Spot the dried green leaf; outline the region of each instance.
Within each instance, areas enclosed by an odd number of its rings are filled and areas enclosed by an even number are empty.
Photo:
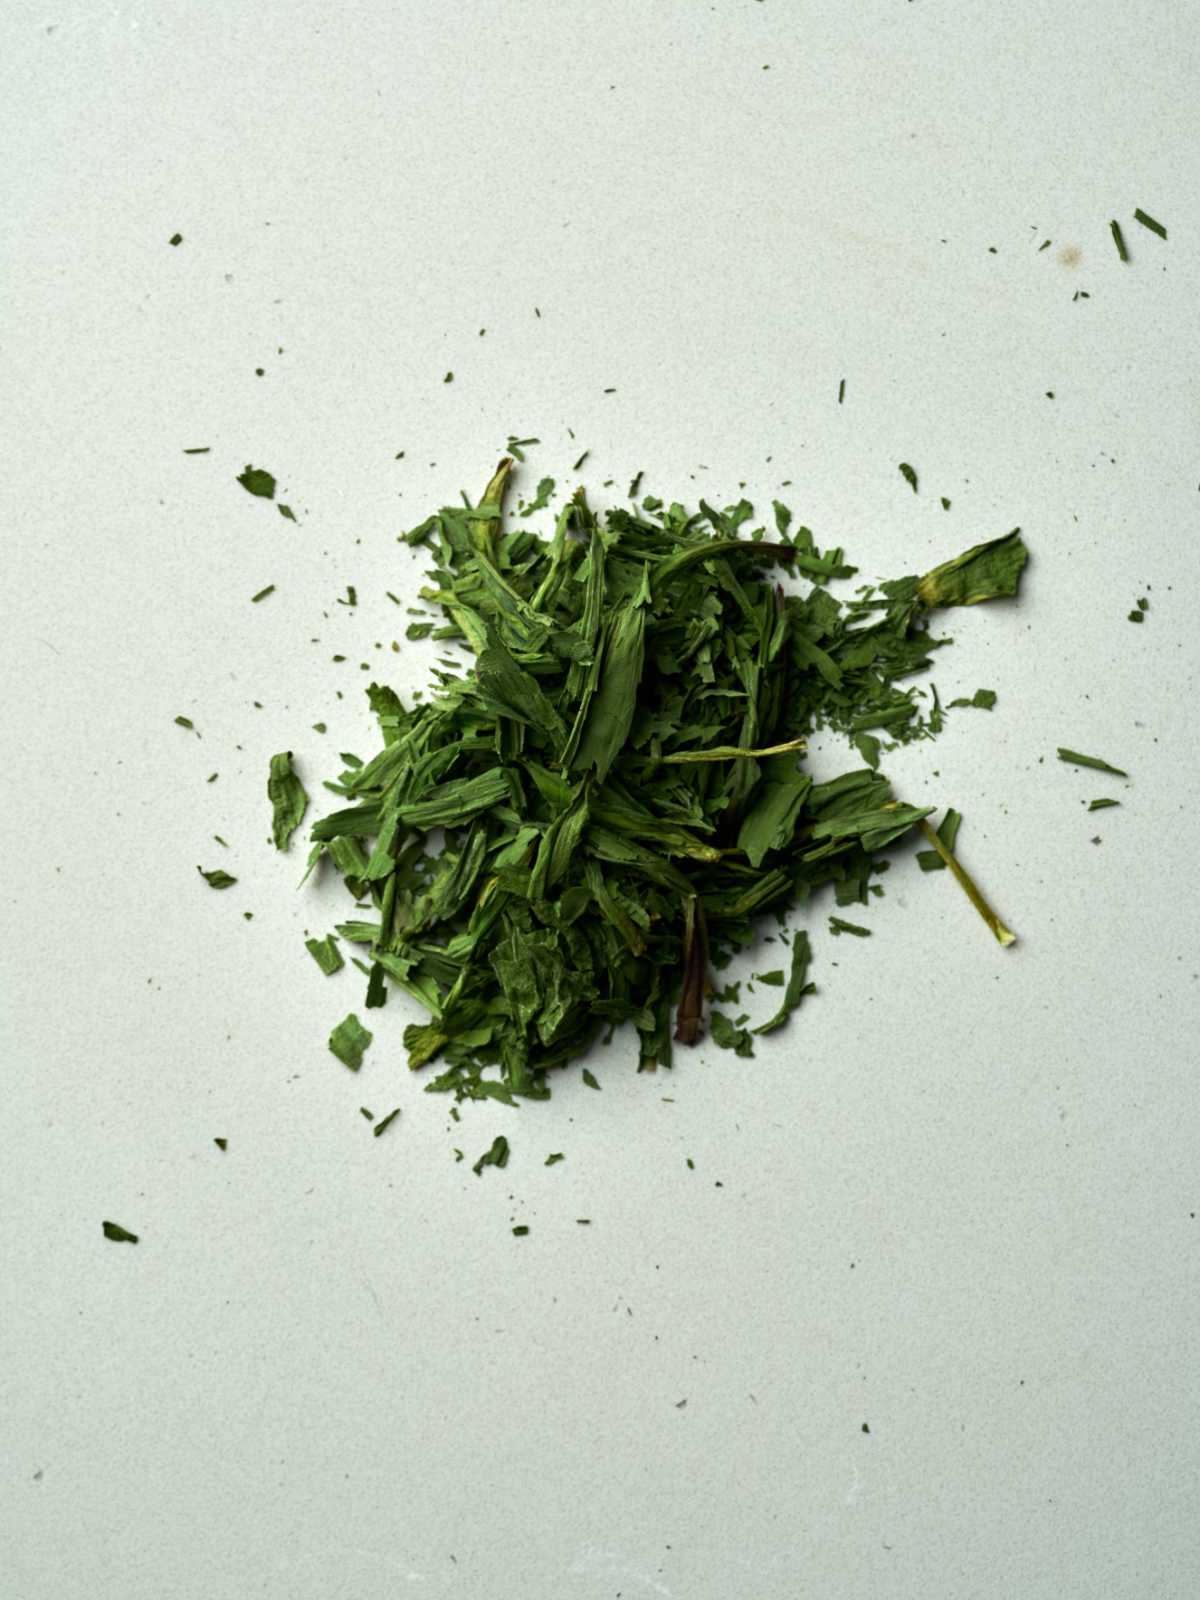
[[[365,1051],[372,1042],[373,1034],[364,1028],[355,1013],[349,1013],[333,1030],[329,1038],[329,1048],[336,1058],[353,1071],[360,1069]]]
[[[267,789],[273,812],[272,834],[276,850],[287,850],[292,836],[301,823],[308,806],[309,798],[292,765],[292,752],[288,751],[271,756]]]

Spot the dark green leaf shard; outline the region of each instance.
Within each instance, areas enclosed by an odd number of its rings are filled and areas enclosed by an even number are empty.
[[[1059,747],[1057,751],[1058,759],[1067,763],[1109,773],[1117,776],[1128,777],[1128,773],[1124,770],[1116,767],[1103,759],[1073,751],[1064,747]]]
[[[1130,259],[1119,222],[1114,219],[1110,224],[1112,234],[1119,258],[1122,262],[1126,262]]]
[[[587,1087],[598,1090],[602,1087],[590,1070],[585,1067],[582,1071],[582,1080]]]
[[[936,834],[948,853],[953,854],[961,821],[961,813],[952,808],[948,808]],[[946,870],[947,862],[936,849],[917,852],[917,861],[922,871]]]
[[[235,884],[238,880],[220,868],[207,870],[197,866],[197,871],[213,889],[225,889]]]
[[[833,915],[829,920],[830,932],[834,935],[848,934],[861,938],[870,937],[872,933],[871,929],[850,922]]]
[[[275,591],[276,586],[272,583],[263,588],[251,597],[251,603],[258,603]]]
[[[117,1223],[106,1220],[101,1223],[104,1238],[114,1242],[126,1242],[134,1244],[139,1243],[139,1236],[127,1230]]]
[[[548,1155],[545,1160],[544,1165],[549,1166],[559,1163],[565,1159],[565,1154],[561,1152],[556,1152]]]
[[[957,698],[948,702],[949,707],[972,707],[990,710],[994,707],[997,699],[996,691],[984,688],[976,690],[973,696]]]
[[[400,1108],[395,1108],[375,1124],[373,1128],[373,1134],[377,1139],[400,1115]]]
[[[1165,227],[1138,207],[1134,212],[1135,219],[1144,227],[1156,234],[1163,239],[1167,239],[1167,231]]]
[[[215,1137],[213,1141],[216,1146],[223,1152],[227,1151],[228,1146],[228,1142],[227,1138],[221,1137]]]
[[[912,489],[914,493],[918,493],[918,477],[914,468],[908,462],[901,462],[899,465],[899,470],[902,476]]]
[[[267,788],[273,811],[272,832],[275,847],[279,850],[287,850],[293,834],[302,821],[308,806],[309,798],[299,778],[293,770],[291,752],[282,752],[271,757]]]
[[[1021,573],[1028,558],[1028,551],[1021,538],[1019,529],[1014,529],[1012,533],[976,546],[933,569],[916,582],[917,598],[928,608],[976,604],[984,601],[1014,596],[1017,592]]]
[[[353,1071],[360,1069],[365,1051],[372,1042],[373,1034],[364,1028],[355,1014],[350,1012],[333,1030],[328,1040],[329,1048],[338,1060]]]
[[[514,1237],[524,1237],[528,1235],[530,1231],[529,1225],[514,1225],[511,1230]]]
[[[794,934],[792,944],[792,965],[781,1007],[774,1016],[753,1030],[756,1035],[763,1035],[774,1031],[785,1023],[792,1012],[799,1006],[806,995],[815,992],[815,986],[806,979],[811,959],[811,945],[806,931],[800,930]]]
[[[1118,806],[1122,803],[1114,798],[1105,797],[1092,800],[1089,804],[1087,810],[1091,812]]]
[[[248,464],[242,474],[238,475],[237,480],[250,494],[270,500],[274,498],[276,486],[276,478],[268,471]]]
[[[473,1165],[472,1170],[477,1175],[481,1175],[484,1167],[491,1166],[502,1169],[506,1166],[509,1156],[509,1145],[505,1136],[499,1135],[494,1140],[489,1149],[481,1155]]]

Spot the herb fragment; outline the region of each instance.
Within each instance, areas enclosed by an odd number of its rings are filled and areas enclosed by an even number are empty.
[[[1127,249],[1119,222],[1113,218],[1110,224],[1112,234],[1119,258],[1123,262],[1128,262],[1129,258]]]
[[[182,453],[189,455],[196,455],[210,452],[211,447],[192,447],[184,449]]]
[[[222,890],[234,885],[238,880],[220,868],[207,870],[197,866],[197,870],[209,885],[214,889]]]
[[[275,497],[276,480],[270,472],[264,469],[256,468],[248,464],[242,474],[238,475],[237,480],[250,494],[271,500]]]
[[[256,593],[251,598],[251,603],[258,603],[275,591],[276,586],[272,583]]]
[[[334,1028],[329,1037],[328,1046],[335,1057],[351,1070],[356,1071],[360,1069],[365,1051],[372,1042],[373,1034],[364,1028],[355,1014],[351,1012]]]
[[[228,1142],[227,1138],[221,1137],[215,1137],[212,1142],[223,1152],[227,1151],[228,1146]]]
[[[1087,808],[1089,812],[1092,812],[1121,805],[1119,800],[1112,798],[1099,798],[1091,801]]]
[[[915,494],[918,492],[918,478],[915,470],[908,462],[901,462],[899,465],[899,470],[904,479],[910,486]]]
[[[114,1242],[126,1242],[134,1244],[139,1243],[139,1236],[127,1230],[117,1223],[106,1220],[102,1222],[102,1232],[104,1238]]]
[[[600,1090],[601,1086],[590,1070],[585,1067],[582,1071],[582,1081],[588,1087],[596,1090]]]
[[[333,935],[329,935],[322,939],[309,938],[305,942],[305,946],[325,976],[333,975],[344,967],[344,959]]]
[[[1165,227],[1138,207],[1134,212],[1134,218],[1144,227],[1156,234],[1163,239],[1167,239],[1167,231]]]
[[[276,849],[283,851],[289,848],[291,837],[302,821],[308,806],[309,798],[292,765],[292,753],[288,751],[271,756],[267,788],[273,811],[272,834]]]
[[[484,1167],[491,1166],[502,1168],[506,1166],[509,1156],[509,1144],[504,1135],[497,1135],[487,1151],[483,1153],[473,1165],[472,1170],[476,1175],[481,1175]]]
[[[397,1107],[390,1112],[376,1123],[373,1129],[373,1136],[377,1138],[400,1116],[400,1108]]]
[[[565,1159],[564,1153],[560,1152],[548,1154],[543,1165],[550,1166],[559,1163]]]
[[[511,1230],[513,1235],[517,1237],[523,1237],[528,1235],[530,1230],[528,1225],[514,1225]]]
[[[172,247],[176,247],[183,242],[183,237],[181,233],[177,232],[172,235],[168,242]]]
[[[937,836],[951,855],[954,851],[959,828],[961,824],[961,813],[952,808],[948,808],[937,830]],[[945,870],[947,863],[936,849],[917,852],[917,860],[922,872]]]
[[[989,710],[993,709],[997,699],[997,693],[991,689],[979,688],[972,697],[960,697],[948,702],[949,707],[972,707]]]
[[[1123,777],[1129,777],[1127,772],[1112,765],[1103,759],[1073,751],[1064,747],[1058,747],[1057,754],[1059,760],[1073,765],[1085,767]]]
[[[842,378],[839,383],[838,392],[838,405],[842,404],[844,401],[846,382],[845,378]]]
[[[281,503],[276,507],[280,515],[295,524],[298,520],[291,506],[287,504]]]
[[[847,934],[862,938],[872,936],[872,930],[863,926],[852,923],[836,916],[831,916],[829,920],[830,933],[835,936]]]
[[[929,843],[950,869],[961,887],[997,940],[1005,948],[1016,942],[1016,935],[998,916],[983,896],[974,881],[940,837],[922,819],[918,825]]]

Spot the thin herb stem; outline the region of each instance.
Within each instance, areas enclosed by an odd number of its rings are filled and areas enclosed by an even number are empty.
[[[986,900],[972,878],[925,820],[921,819],[918,824],[927,841],[935,850],[952,872],[969,899],[1001,945],[1007,947],[1015,942],[1017,936],[999,917]]]

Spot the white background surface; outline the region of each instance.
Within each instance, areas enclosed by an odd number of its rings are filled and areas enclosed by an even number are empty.
[[[0,1594],[7,1600],[379,1600],[385,1597],[888,1597],[1192,1597],[1199,1591],[1197,1346],[1196,553],[1200,522],[1195,310],[1200,286],[1197,30],[1186,5],[914,0],[407,5],[7,3],[0,26],[8,279],[3,308],[4,1014]],[[360,661],[411,689],[426,669],[384,590],[413,594],[421,568],[394,536],[461,489],[479,492],[509,432],[541,435],[521,490],[591,449],[587,475],[680,496],[783,498],[873,577],[913,571],[1020,523],[1034,553],[1020,605],[963,613],[936,676],[944,696],[992,685],[1000,701],[888,763],[905,795],[963,809],[962,852],[1022,937],[1003,954],[953,887],[899,852],[867,941],[830,940],[814,907],[816,1000],[749,1063],[706,1047],[642,1078],[624,1039],[598,1060],[599,1095],[567,1077],[548,1105],[465,1107],[460,1126],[402,1065],[403,1000],[392,998],[357,1080],[327,1054],[328,1028],[363,997],[356,972],[324,981],[302,948],[344,902],[293,888],[301,861],[268,846],[267,757],[292,747],[314,791],[343,748],[371,754]],[[248,460],[275,472],[298,527],[233,481]],[[1127,766],[1128,784],[1058,764],[1060,742]],[[473,1177],[468,1163],[502,1130],[513,1143],[508,1170]],[[236,872],[235,890],[211,894],[195,863]],[[104,1216],[141,1233],[136,1249],[101,1239]],[[404,1114],[377,1142],[357,1107]],[[1166,245],[1131,221],[1138,204],[1168,223]],[[1121,216],[1133,260],[1120,264],[1107,229]],[[1085,800],[1113,792],[1122,809],[1086,815]]]

